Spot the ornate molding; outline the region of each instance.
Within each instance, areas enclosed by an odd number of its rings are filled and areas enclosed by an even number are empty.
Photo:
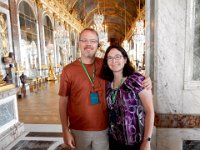
[[[62,5],[55,0],[36,0],[37,6],[47,11],[48,12],[49,12],[55,16],[56,20],[57,20],[61,22],[65,22],[67,23],[78,31],[80,32],[84,27],[82,26],[81,22],[74,18],[76,18],[76,17],[70,14],[66,9],[64,5]]]

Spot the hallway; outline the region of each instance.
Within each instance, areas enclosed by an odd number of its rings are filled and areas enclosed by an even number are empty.
[[[33,92],[28,92],[33,88],[27,89],[27,97],[16,99],[16,93],[19,85],[22,72],[35,83],[47,78],[52,79],[62,71],[63,66],[75,60],[81,56],[81,51],[79,47],[80,34],[83,29],[90,27],[96,29],[99,34],[97,57],[103,57],[108,45],[120,45],[124,47],[128,53],[130,59],[138,69],[145,68],[145,74],[151,77],[153,85],[153,97],[155,116],[154,130],[152,136],[152,150],[200,150],[200,51],[200,0],[172,0],[168,1],[156,0],[113,0],[109,1],[103,0],[34,0],[0,0],[0,51],[1,55],[0,68],[0,150],[25,149],[34,149],[26,146],[35,146],[35,149],[56,149],[62,142],[61,129],[58,106],[59,101],[58,90],[58,81],[54,82],[47,82],[40,86],[34,87]],[[15,84],[13,87],[5,85],[12,82]]]
[[[58,106],[59,102],[58,90],[59,86],[59,81],[49,81],[51,82],[46,82],[41,85],[42,86],[37,86],[33,93],[28,91],[30,90],[27,90],[27,96],[24,98],[18,98],[18,102],[19,118],[20,122],[24,123],[25,132],[5,149],[8,150],[28,150],[32,149],[43,150],[67,150],[67,148],[64,148],[63,143],[61,128],[59,114]]]
[[[60,120],[58,107],[59,101],[58,91],[59,85],[59,81],[49,81],[51,82],[46,82],[36,88],[35,92],[28,92],[31,90],[27,90],[27,96],[24,98],[18,98],[18,102],[19,118],[20,122],[22,122],[26,124],[60,124]]]

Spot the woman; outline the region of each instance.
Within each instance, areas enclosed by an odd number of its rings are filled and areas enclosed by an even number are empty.
[[[147,90],[143,88],[141,83],[145,78],[140,74],[135,72],[134,68],[131,65],[130,61],[126,52],[122,47],[118,46],[110,46],[106,51],[101,72],[101,77],[104,79],[109,81],[106,93],[106,98],[108,106],[109,112],[109,134],[110,150],[150,150],[150,141],[152,133],[154,120],[154,112],[152,98],[152,94],[151,90]]]

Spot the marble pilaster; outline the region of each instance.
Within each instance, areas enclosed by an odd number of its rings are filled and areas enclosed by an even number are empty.
[[[0,88],[0,128],[0,149],[4,149],[11,143],[15,140],[24,132],[24,128],[23,123],[20,123],[18,118],[18,114],[17,101],[16,94],[18,90],[14,85],[7,85]]]
[[[156,42],[155,53],[156,58],[155,62],[156,80],[155,79],[156,85],[155,83],[157,93],[156,97],[157,101],[157,111],[160,113],[183,113],[182,105],[183,93],[182,95],[183,89],[183,83],[184,65],[185,27],[186,1],[182,1],[178,0],[171,0],[167,1],[157,0],[155,6],[156,6],[155,11],[156,11],[155,22],[155,44]]]
[[[19,25],[18,17],[17,8],[17,1],[15,0],[10,0],[9,3],[10,9],[10,13],[13,15],[10,15],[11,27],[13,28],[11,28],[13,40],[12,42],[13,44],[13,50],[15,54],[15,58],[16,62],[22,62],[20,61],[21,55],[19,49],[20,51],[20,44],[19,40],[20,42],[19,38],[20,40]]]
[[[190,73],[192,72],[192,67],[190,67],[191,63],[194,63],[192,56],[191,58],[193,43],[193,37],[191,33],[195,30],[191,25],[194,8],[190,7],[194,1],[180,0],[170,0],[168,1],[156,0],[155,3],[154,42],[154,95],[156,107],[156,118],[155,120],[157,144],[156,150],[179,150],[183,149],[183,140],[200,140],[200,124],[199,120],[200,108],[200,90],[200,82],[193,83]]]

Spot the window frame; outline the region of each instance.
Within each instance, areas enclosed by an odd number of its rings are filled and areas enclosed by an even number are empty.
[[[193,65],[194,47],[194,37],[195,31],[194,33],[195,27],[195,0],[189,0],[191,1],[187,1],[186,19],[186,37],[185,54],[185,63],[184,84],[184,88],[185,90],[189,90],[200,89],[200,81],[198,80],[193,80]]]

